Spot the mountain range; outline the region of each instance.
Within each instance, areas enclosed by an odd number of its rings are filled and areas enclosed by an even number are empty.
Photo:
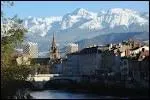
[[[50,47],[52,39],[53,33],[55,33],[56,42],[58,43],[59,48],[63,48],[67,43],[73,42],[78,43],[80,48],[85,47],[94,43],[95,44],[103,44],[113,42],[118,42],[122,40],[123,39],[127,39],[128,37],[133,38],[139,38],[142,40],[149,40],[148,36],[149,34],[149,13],[147,12],[141,12],[129,9],[115,8],[107,10],[101,10],[98,12],[92,12],[82,8],[78,8],[73,11],[64,15],[65,16],[54,16],[42,18],[38,18],[29,16],[29,17],[24,19],[23,25],[29,30],[25,37],[25,41],[29,41],[38,43],[40,53],[41,52],[48,51]]]

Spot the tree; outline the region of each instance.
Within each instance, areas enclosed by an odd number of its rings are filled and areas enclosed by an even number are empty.
[[[15,16],[12,18],[8,18],[5,16],[4,15],[3,11],[1,11],[1,43],[1,77],[3,81],[3,82],[7,80],[25,80],[32,71],[32,67],[30,66],[24,66],[26,65],[18,66],[15,62],[14,64],[15,56],[15,51],[14,51],[17,44],[22,43],[24,38],[24,35],[27,31],[24,27],[22,23],[24,21],[20,20],[17,16]],[[2,1],[1,5],[4,7],[5,6],[13,6],[14,2],[6,1]]]
[[[23,42],[24,36],[24,35],[27,31],[22,24],[23,21],[21,20],[16,16],[15,16],[12,18],[7,18],[3,12],[3,10],[1,10],[1,86],[2,98],[7,98],[9,94],[13,95],[19,87],[20,85],[23,86],[23,84],[22,83],[18,83],[18,81],[25,82],[24,80],[26,80],[29,74],[33,75],[35,72],[36,66],[34,65],[27,66],[25,65],[18,66],[17,63],[13,63],[16,61],[15,54],[15,47],[19,44]],[[13,2],[7,1],[2,1],[1,4],[1,6],[5,6],[9,7],[13,6]]]

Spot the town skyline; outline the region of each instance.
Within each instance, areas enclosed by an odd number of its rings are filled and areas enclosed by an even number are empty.
[[[93,99],[105,99],[112,98],[117,99],[128,98],[126,99],[138,98],[142,99],[149,98],[148,94],[149,86],[149,18],[149,2],[137,1],[99,1],[80,1],[60,1],[55,2],[31,1],[32,2],[24,1],[15,1],[14,3],[9,1],[2,1],[1,4],[2,8],[1,13],[1,54],[1,91],[2,99]],[[18,17],[14,15],[18,13]],[[52,16],[50,17],[42,17],[44,16]],[[103,11],[102,8],[106,8]],[[60,16],[54,16],[56,15],[62,15]]]

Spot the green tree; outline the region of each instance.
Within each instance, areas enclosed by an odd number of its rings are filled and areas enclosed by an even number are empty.
[[[24,39],[24,35],[27,31],[22,24],[23,21],[21,20],[16,16],[12,17],[14,18],[9,18],[5,16],[5,14],[2,9],[1,12],[1,86],[2,98],[7,98],[9,94],[15,94],[16,90],[20,87],[16,84],[18,83],[19,85],[18,81],[25,82],[24,80],[26,80],[29,74],[33,75],[34,73],[35,75],[36,65],[29,65],[31,66],[22,65],[18,66],[16,62],[15,53],[15,49],[17,45],[22,43]],[[13,2],[7,1],[2,1],[1,4],[2,8],[4,8],[4,6],[10,7],[13,6]],[[21,83],[20,84],[21,86]]]
[[[33,73],[34,65],[30,66],[23,65],[19,66],[15,63],[13,62],[16,62],[15,53],[15,47],[19,44],[23,42],[24,36],[24,35],[27,31],[22,24],[23,21],[21,20],[16,16],[15,16],[12,18],[7,18],[4,14],[2,9],[1,14],[2,14],[1,17],[1,72],[2,86],[4,81],[4,84],[6,80],[25,80],[28,76],[29,74]],[[2,1],[1,5],[3,6],[1,7],[8,6],[13,6],[13,2],[3,1]]]

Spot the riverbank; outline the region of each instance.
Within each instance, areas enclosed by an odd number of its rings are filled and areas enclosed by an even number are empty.
[[[89,84],[91,83],[86,83],[82,82],[84,83],[78,83],[70,84],[64,83],[66,84],[61,83],[63,84],[56,84],[58,83],[54,84],[50,83],[45,86],[46,91],[47,89],[54,90],[64,90],[72,92],[77,92],[88,93],[92,93],[104,96],[109,96],[107,95],[111,96],[124,97],[136,98],[134,97],[139,98],[149,98],[149,92],[148,88],[137,88],[139,87],[133,88],[127,88],[122,85],[118,84],[109,85],[109,86],[103,83],[95,83]]]
[[[149,88],[125,88],[124,85],[116,84],[109,85],[104,83],[90,83],[86,82],[76,83],[75,82],[71,83],[64,83],[58,82],[60,83],[54,82],[45,84],[43,88],[31,87],[33,86],[29,83],[25,81],[9,81],[11,82],[7,82],[7,83],[3,89],[1,87],[2,97],[0,98],[5,99],[32,99],[34,98],[30,95],[30,91],[35,91],[52,90],[62,90],[73,93],[85,93],[96,94],[100,96],[111,96],[120,97],[139,98],[143,99],[144,98],[149,98],[148,89]]]
[[[30,94],[30,93],[28,89],[18,89],[15,94],[16,95],[8,96],[6,97],[9,99],[34,99]]]
[[[136,99],[146,99],[150,98],[148,96],[134,95],[135,96],[131,95],[133,96],[129,95],[123,95],[125,96],[121,95],[123,96],[119,95],[113,95],[112,93],[108,94],[110,93],[107,93],[103,94],[105,93],[95,92],[83,90],[74,90],[60,89],[45,89],[47,90],[43,90],[37,91],[39,90],[33,91],[31,91],[31,94],[35,93],[37,95],[36,96],[33,96],[32,94],[32,96],[36,98],[36,97],[37,96],[38,99],[40,96],[40,99],[47,98],[45,99],[50,99],[53,98],[53,95],[54,95],[54,98],[56,94],[57,96],[60,92],[61,93],[63,98],[65,98],[67,97],[63,97],[67,95],[64,94],[67,94],[71,96],[69,97],[66,98],[70,99],[76,99],[76,97],[74,98],[70,95],[73,94],[71,95],[75,94],[79,95],[77,94],[85,94],[82,96],[88,95],[88,96],[91,95],[96,96],[96,99],[105,98],[109,97],[112,98],[116,99],[119,98],[117,99],[121,98]],[[47,92],[48,91],[54,91],[54,94],[52,94],[48,94]],[[49,98],[48,97],[44,97],[42,98],[41,94],[42,96],[42,94],[46,96],[48,95],[49,97]],[[54,99],[58,98],[59,99],[63,99],[59,97],[57,97]],[[86,97],[86,99],[90,99],[87,97]],[[42,93],[44,92],[47,91],[45,92],[47,93]],[[92,98],[94,98],[93,96]],[[78,99],[78,96],[77,97]]]
[[[4,99],[32,99],[34,98],[30,95],[29,91],[31,88],[31,86],[28,86],[30,85],[25,82],[27,81],[18,80],[15,80],[11,81],[6,81],[4,86],[3,84],[3,87],[1,87],[1,98]]]
[[[41,91],[31,91],[31,95],[36,99],[123,99],[128,97],[121,98],[119,97],[109,96],[102,96],[95,94],[88,93],[78,92],[74,92],[62,90],[45,90]]]

